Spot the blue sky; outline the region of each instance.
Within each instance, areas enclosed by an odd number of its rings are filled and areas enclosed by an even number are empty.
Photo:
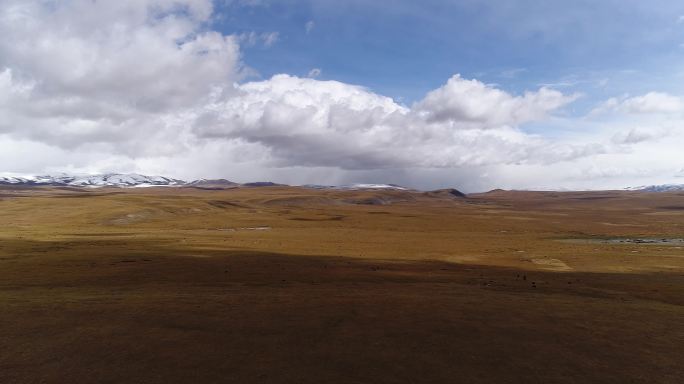
[[[226,178],[241,182],[264,180],[293,184],[393,183],[421,189],[455,187],[471,192],[498,188],[537,189],[599,189],[684,182],[684,1],[660,0],[447,0],[443,1],[277,0],[3,0],[0,4],[0,108],[0,174],[135,172],[187,179]]]
[[[684,78],[682,67],[684,55],[684,1],[559,1],[555,0],[443,1],[326,1],[264,1],[218,3],[220,17],[213,26],[229,34],[255,31],[279,33],[279,41],[271,47],[256,46],[244,48],[245,60],[265,78],[280,73],[305,75],[313,68],[321,68],[323,78],[364,85],[379,93],[409,104],[423,97],[426,92],[437,87],[455,73],[496,85],[502,89],[518,93],[544,85],[585,94],[585,99],[574,106],[580,114],[595,100],[622,93],[641,94],[656,88],[668,92],[679,92]],[[305,24],[313,21],[314,27],[307,33]]]

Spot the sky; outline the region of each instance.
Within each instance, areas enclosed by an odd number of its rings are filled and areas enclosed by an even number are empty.
[[[684,2],[621,0],[427,0],[421,1],[303,0],[0,0],[0,174],[17,175],[76,173],[132,172],[186,179],[225,178],[240,182],[267,180],[291,184],[392,183],[420,189],[454,187],[469,192],[493,189],[609,189],[651,184],[684,183]]]

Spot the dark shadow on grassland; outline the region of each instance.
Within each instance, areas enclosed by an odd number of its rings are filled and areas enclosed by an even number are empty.
[[[684,279],[681,274],[603,274],[532,272],[512,269],[433,262],[400,262],[193,249],[170,244],[116,238],[104,240],[91,239],[63,242],[2,241],[0,266],[0,343],[0,382],[200,383],[476,383],[679,382],[682,376],[683,308]]]

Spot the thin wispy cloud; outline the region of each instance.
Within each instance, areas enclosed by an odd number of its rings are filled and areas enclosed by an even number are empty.
[[[307,77],[310,78],[315,78],[319,77],[322,73],[322,70],[318,68],[312,68],[308,73]]]
[[[305,30],[308,35],[315,27],[315,22],[310,20],[305,25]]]
[[[509,69],[501,71],[500,73],[500,77],[508,79],[511,79],[519,76],[527,71],[527,69],[523,68],[512,68],[514,69]]]
[[[243,33],[238,36],[239,42],[245,46],[255,46],[260,44],[266,47],[270,47],[274,44],[279,40],[279,32],[271,32],[257,33],[253,31],[247,33]]]

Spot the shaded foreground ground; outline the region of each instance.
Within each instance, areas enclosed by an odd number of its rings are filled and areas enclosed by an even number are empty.
[[[247,191],[149,191],[91,195],[66,191],[16,192],[0,195],[0,380],[4,383],[322,383],[680,383],[684,374],[684,280],[681,248],[635,245],[565,243],[557,239],[626,236],[682,237],[683,211],[659,208],[678,206],[683,197],[676,195],[645,199],[639,195],[616,195],[608,199],[582,199],[604,195],[544,195],[490,194],[463,200],[394,195],[379,197],[394,200],[392,205],[357,204],[379,196],[334,195],[318,192],[270,189]]]

